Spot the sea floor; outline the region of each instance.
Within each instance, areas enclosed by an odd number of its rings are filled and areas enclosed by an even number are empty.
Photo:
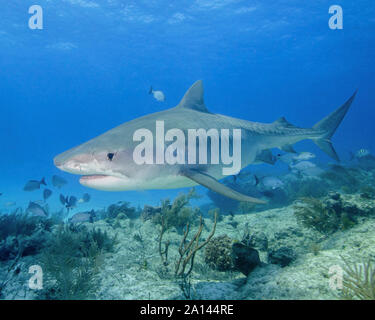
[[[240,272],[211,270],[204,261],[204,248],[197,253],[191,278],[191,299],[341,299],[340,290],[332,286],[332,271],[344,266],[343,258],[353,263],[360,263],[369,259],[375,259],[375,215],[360,217],[358,223],[348,230],[339,230],[328,236],[304,227],[297,223],[292,206],[252,213],[225,217],[217,223],[215,236],[226,235],[233,239],[240,240],[247,227],[252,234],[261,234],[266,237],[268,245],[258,249],[262,264],[254,269],[247,277]],[[178,257],[178,249],[183,235],[175,229],[166,232],[163,241],[170,241],[168,261],[168,267],[163,266],[158,250],[160,230],[151,220],[145,221],[138,219],[122,219],[115,224],[103,220],[85,224],[90,228],[99,228],[112,236],[117,235],[117,243],[114,252],[103,254],[96,278],[98,286],[94,299],[185,299],[178,282],[173,275],[175,263]],[[28,266],[39,264],[39,255],[23,257],[18,261],[19,269],[17,276],[13,274],[3,293],[3,299],[38,299],[38,290],[31,290],[28,286],[29,277]],[[268,252],[286,247],[293,251],[294,259],[289,265],[283,267],[269,262]],[[359,195],[346,195],[345,199],[372,212],[375,208],[375,200],[362,199]],[[203,239],[208,236],[213,225],[212,219],[205,219],[205,227],[202,233]],[[0,266],[0,274],[6,274],[11,266],[11,262],[3,262]],[[191,229],[191,235],[197,230],[196,226]]]

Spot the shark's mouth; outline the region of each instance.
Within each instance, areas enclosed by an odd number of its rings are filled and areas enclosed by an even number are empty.
[[[87,175],[81,176],[80,181],[92,180],[101,179],[108,177],[112,177],[108,175],[98,174],[96,175]]]
[[[81,176],[79,182],[84,186],[100,190],[109,191],[119,191],[124,190],[128,184],[129,180],[128,178],[122,178],[109,175],[105,175],[99,174],[97,175],[89,175]]]

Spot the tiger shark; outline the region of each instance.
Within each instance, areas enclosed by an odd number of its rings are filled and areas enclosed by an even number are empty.
[[[331,142],[331,138],[349,109],[355,97],[356,92],[340,107],[310,128],[303,128],[292,125],[283,117],[271,123],[261,123],[238,119],[223,115],[211,113],[205,106],[203,95],[203,85],[200,79],[190,87],[178,105],[170,109],[146,115],[124,123],[82,144],[60,154],[54,158],[54,163],[57,168],[73,174],[81,175],[80,182],[84,186],[96,189],[108,191],[159,189],[170,189],[202,185],[227,197],[240,201],[262,204],[267,202],[238,192],[222,184],[219,180],[224,177],[223,170],[224,164],[188,164],[150,163],[138,164],[134,162],[133,153],[139,142],[134,141],[134,133],[141,128],[155,134],[157,130],[155,126],[156,121],[163,122],[166,131],[173,128],[178,128],[185,133],[191,129],[241,129],[241,169],[253,163],[260,163],[271,148],[278,148],[288,152],[295,152],[292,146],[297,142],[306,139],[310,139],[322,150],[335,160],[340,161]],[[153,149],[159,146],[154,143]],[[207,145],[211,146],[208,140]]]

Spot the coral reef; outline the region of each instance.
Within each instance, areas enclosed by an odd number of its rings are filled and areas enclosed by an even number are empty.
[[[224,271],[233,270],[234,268],[232,257],[232,248],[233,240],[226,235],[222,235],[214,238],[211,241],[205,248],[205,262],[213,269],[220,271]]]
[[[155,216],[161,214],[162,207],[154,207],[147,205],[145,205],[143,210],[141,214],[141,218],[145,223],[145,221],[153,219]]]
[[[373,299],[375,202],[374,172],[339,166],[331,166],[328,172],[332,179],[324,181],[318,176],[307,176],[297,177],[290,172],[284,176],[282,190],[267,190],[272,206],[259,207],[238,203],[224,210],[216,208],[212,203],[204,205],[204,211],[193,207],[190,202],[197,196],[193,189],[187,194],[182,194],[174,199],[162,201],[160,206],[144,206],[143,211],[125,202],[119,202],[101,210],[95,209],[96,218],[90,223],[81,221],[73,225],[62,221],[63,212],[49,213],[50,218],[27,215],[20,209],[8,214],[0,215],[0,298],[35,299],[213,299]],[[351,259],[344,266],[343,290],[330,288],[327,267],[342,265],[341,254]],[[44,274],[44,289],[36,291],[27,288],[28,268],[31,264],[41,264]],[[255,192],[251,176],[236,179],[226,178],[227,183],[236,184],[246,189],[246,193]],[[291,201],[295,201],[293,205],[283,206]],[[350,186],[353,178],[356,188]],[[366,256],[371,260],[361,260]]]
[[[153,216],[152,221],[156,224],[163,225],[165,231],[173,227],[177,229],[177,231],[182,232],[183,228],[188,224],[194,224],[197,220],[200,210],[197,208],[186,207],[191,199],[199,197],[195,192],[194,188],[189,191],[189,194],[181,194],[174,200],[172,205],[169,199],[162,201],[162,204],[160,212]]]
[[[231,270],[239,271],[247,276],[254,268],[260,264],[260,260],[258,251],[242,242],[240,242],[231,238],[226,235],[222,235],[212,239],[210,243],[206,246],[205,253],[205,262],[212,269],[220,271],[233,271]]]
[[[342,298],[350,300],[356,299],[363,300],[375,300],[375,268],[372,261],[369,260],[360,264],[355,263],[351,263],[343,258],[344,264],[344,270],[345,274],[343,280]]]
[[[84,226],[66,225],[61,225],[56,230],[42,253],[41,262],[46,278],[44,287],[40,294],[41,298],[52,299],[87,299],[94,298],[99,284],[96,278],[100,264],[102,263],[102,256],[104,252],[113,251],[116,239],[108,236],[106,232],[94,229],[90,231]]]
[[[10,259],[14,259],[17,255],[26,256],[36,254],[44,247],[54,222],[53,220],[39,217],[34,217],[22,212],[21,210],[17,210],[7,215],[0,215],[0,261],[5,261]]]
[[[324,234],[328,234],[332,233],[338,229],[339,223],[339,218],[334,209],[326,207],[323,202],[318,199],[312,198],[303,198],[296,203],[294,212],[297,219],[302,225],[308,228],[311,228],[319,232]]]
[[[178,250],[178,257],[175,263],[174,275],[185,298],[191,298],[191,281],[190,276],[193,270],[196,253],[209,243],[215,232],[218,216],[218,211],[214,211],[214,223],[211,232],[205,240],[201,239],[202,230],[205,225],[201,215],[200,218],[198,228],[196,232],[189,241],[188,238],[190,231],[190,222],[192,218],[193,209],[185,207],[191,198],[196,197],[195,191],[193,188],[187,195],[182,194],[175,199],[171,206],[169,201],[164,201],[160,212],[155,218],[159,219],[159,221],[153,221],[161,224],[160,234],[158,240],[158,249],[162,262],[163,267],[158,273],[164,278],[169,272],[168,267],[169,263],[168,258],[168,252],[170,244],[170,241],[165,241],[163,250],[163,236],[171,227],[180,228],[182,223],[185,222],[186,224]],[[177,214],[177,219],[173,218],[173,214]],[[198,212],[194,211],[195,215]]]
[[[268,262],[274,264],[280,265],[282,267],[286,267],[296,259],[296,254],[292,248],[286,247],[281,247],[275,250],[270,250],[268,253]]]
[[[127,218],[132,219],[136,218],[139,214],[138,210],[134,207],[130,207],[130,203],[128,202],[123,202],[122,200],[122,202],[115,204],[110,205],[107,209],[106,212],[106,218],[111,219],[117,219],[115,218],[123,219]]]
[[[242,240],[240,241],[246,244],[246,245],[250,247],[255,248],[261,251],[266,251],[268,248],[268,239],[265,233],[260,231],[256,231],[256,232],[244,234]]]
[[[175,265],[175,276],[180,280],[179,284],[181,289],[184,294],[185,298],[191,298],[191,290],[190,275],[193,269],[194,265],[194,260],[197,253],[200,250],[208,244],[213,236],[216,230],[217,218],[217,214],[215,214],[214,223],[212,230],[207,239],[200,241],[201,234],[203,229],[203,220],[201,215],[199,226],[197,231],[190,241],[186,241],[190,231],[189,224],[186,225],[186,228],[178,250],[179,257]],[[189,268],[186,271],[186,267],[190,264]]]
[[[297,219],[302,225],[308,228],[311,228],[323,234],[330,234],[340,229],[342,230],[346,230],[354,226],[357,222],[358,217],[365,214],[365,211],[356,204],[349,201],[344,201],[339,193],[334,192],[330,192],[327,197],[326,197],[321,200],[313,198],[303,198],[296,202],[294,207],[295,211],[294,212]]]
[[[361,198],[368,200],[372,200],[375,199],[375,188],[371,187],[373,186],[365,185],[367,186],[362,186],[359,191],[360,193]]]

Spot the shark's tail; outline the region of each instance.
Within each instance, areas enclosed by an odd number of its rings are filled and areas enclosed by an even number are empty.
[[[153,87],[151,85],[148,93],[151,94],[152,94],[153,90]]]
[[[313,126],[313,130],[314,129],[325,132],[323,135],[318,138],[313,140],[318,147],[327,154],[331,157],[338,161],[340,160],[330,140],[333,135],[345,116],[351,105],[356,95],[357,91],[355,91],[353,95],[340,107],[336,110],[324,118]]]

